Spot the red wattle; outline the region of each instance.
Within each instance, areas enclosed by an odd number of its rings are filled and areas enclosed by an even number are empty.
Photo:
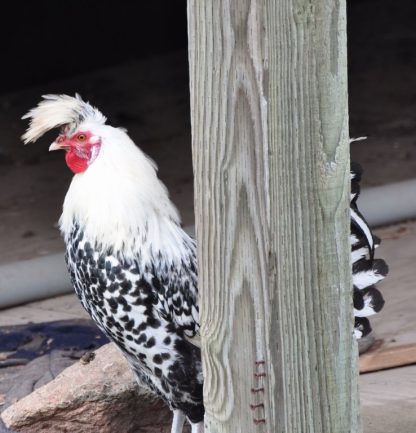
[[[84,158],[79,157],[75,152],[69,151],[65,154],[65,159],[68,166],[71,170],[75,174],[84,172],[88,167],[88,160]]]

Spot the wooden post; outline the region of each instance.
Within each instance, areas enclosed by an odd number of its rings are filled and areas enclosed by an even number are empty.
[[[357,389],[357,352],[353,337],[351,275],[349,237],[349,149],[346,47],[346,6],[343,0],[188,0],[189,51],[196,218],[199,264],[200,312],[207,433],[356,433],[360,431]]]

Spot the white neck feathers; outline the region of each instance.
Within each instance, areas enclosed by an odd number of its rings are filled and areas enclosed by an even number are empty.
[[[94,132],[101,136],[102,144],[98,157],[85,172],[75,175],[66,196],[60,221],[60,227],[67,242],[75,221],[83,231],[86,238],[105,248],[111,248],[125,256],[126,258],[160,253],[170,260],[180,259],[194,243],[180,227],[180,219],[176,209],[169,199],[166,188],[157,177],[155,164],[135,145],[123,130],[104,125],[95,127]]]

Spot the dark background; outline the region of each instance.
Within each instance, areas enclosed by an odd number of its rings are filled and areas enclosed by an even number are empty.
[[[67,1],[42,0],[38,1],[9,2],[7,6],[7,13],[2,13],[0,33],[2,59],[0,71],[0,92],[7,92],[86,72],[113,65],[186,47],[187,39],[186,0],[117,1],[89,0],[85,1],[75,0]]]
[[[97,0],[61,2],[53,0],[8,2],[6,12],[3,8],[0,30],[2,61],[0,71],[0,92],[7,92],[98,69],[104,67],[186,48],[187,44],[186,0],[119,1],[115,2]],[[405,0],[399,2],[391,0],[348,0],[349,69],[352,76],[364,69],[377,67],[388,74],[392,66],[413,67],[415,63],[416,45],[416,2]],[[353,89],[360,84],[352,78],[350,85]]]
[[[187,50],[186,0],[119,1],[115,2],[97,0],[61,2],[52,0],[7,2],[7,10],[3,10],[0,28],[1,54],[2,58],[0,72],[0,94],[48,83],[107,67],[156,56],[172,51]],[[400,117],[400,111],[405,110],[402,117],[410,116],[403,104],[409,103],[412,112],[416,94],[413,75],[416,58],[416,2],[409,0],[348,0],[348,32],[351,135],[376,135],[380,124]],[[187,70],[187,58],[183,55],[183,69]],[[380,116],[380,105],[387,110]],[[79,89],[85,94],[89,89]],[[412,123],[412,134],[416,130]]]

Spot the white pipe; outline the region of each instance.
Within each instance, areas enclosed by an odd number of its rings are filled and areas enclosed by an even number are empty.
[[[73,291],[64,259],[64,253],[59,253],[34,259],[6,264],[0,266],[0,308],[4,308],[32,301],[63,294]]]
[[[371,227],[388,224],[413,218],[416,218],[416,178],[404,181],[371,188],[363,189],[358,201],[358,207],[365,218]]]

